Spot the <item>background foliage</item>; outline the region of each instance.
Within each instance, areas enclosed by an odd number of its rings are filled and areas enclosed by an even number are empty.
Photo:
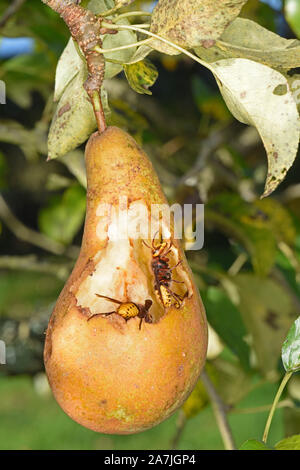
[[[284,181],[272,195],[262,200],[266,170],[265,150],[255,129],[239,123],[231,116],[209,71],[182,55],[169,56],[153,52],[150,56],[160,75],[151,89],[152,96],[138,94],[129,87],[124,72],[105,82],[111,112],[110,123],[126,129],[138,140],[151,158],[170,203],[205,203],[205,246],[200,252],[186,252],[205,304],[211,330],[207,372],[224,404],[237,446],[247,439],[261,437],[268,412],[284,370],[280,357],[281,347],[288,331],[300,312],[300,202],[299,163],[298,159]],[[53,305],[71,270],[79,250],[85,211],[85,175],[83,159],[83,145],[58,159],[47,162],[47,135],[55,107],[53,103],[54,79],[57,62],[70,37],[67,29],[58,16],[38,0],[28,0],[6,21],[4,16],[11,1],[3,0],[0,7],[0,55],[7,37],[26,37],[35,39],[31,53],[4,58],[0,61],[0,79],[6,83],[7,105],[0,105],[0,338],[7,344],[7,364],[0,367],[0,449],[163,449],[173,446],[184,449],[222,449],[223,445],[206,388],[201,380],[181,411],[155,429],[133,436],[104,436],[82,428],[64,415],[51,396],[44,373],[42,357],[44,334]],[[294,0],[266,2],[248,0],[240,16],[250,19],[288,39],[300,37],[300,14],[292,5]],[[274,419],[270,434],[271,445],[300,431],[300,376],[296,373],[290,381]],[[131,8],[149,9],[154,2],[138,1]]]

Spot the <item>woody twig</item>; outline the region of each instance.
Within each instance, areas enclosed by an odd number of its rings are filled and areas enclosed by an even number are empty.
[[[69,28],[71,35],[80,48],[86,60],[88,72],[87,78],[84,84],[84,87],[92,103],[95,115],[99,133],[103,132],[106,128],[105,117],[101,100],[101,88],[104,79],[105,61],[103,54],[96,50],[94,46],[103,46],[100,35],[107,34],[115,34],[117,31],[102,27],[102,17],[94,15],[92,12],[80,6],[78,0],[41,0],[47,5],[59,14]]]

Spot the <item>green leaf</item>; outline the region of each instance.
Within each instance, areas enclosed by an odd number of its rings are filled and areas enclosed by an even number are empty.
[[[89,1],[85,0],[86,3],[88,3],[88,9],[92,11],[93,13],[98,14],[106,12],[106,11],[111,9],[114,8],[115,4],[115,1],[113,0],[91,0]]]
[[[300,370],[300,317],[294,322],[288,333],[287,337],[282,347],[282,360],[284,367],[287,372],[294,372]]]
[[[159,0],[153,11],[151,19],[151,24],[150,31],[184,48],[190,48],[202,45],[212,45],[217,38],[221,35],[230,22],[237,17],[247,0],[207,0]],[[168,54],[179,54],[176,50],[170,46],[158,40],[154,39],[150,44],[154,48],[161,52]]]
[[[136,0],[115,0],[115,6],[119,8],[121,8],[129,5],[135,1]]]
[[[105,79],[111,78],[117,74],[122,71],[122,64],[129,62],[136,51],[136,47],[129,48],[113,52],[105,53],[104,56],[105,58],[121,62],[121,64],[117,64],[107,61],[106,60],[105,73]],[[116,34],[108,34],[103,37],[103,43],[102,47],[105,51],[105,49],[110,49],[131,44],[137,42],[137,38],[136,34],[132,31],[128,30],[124,30],[119,32]],[[115,23],[120,24],[128,25],[130,24],[127,18],[122,18]]]
[[[209,48],[199,47],[195,48],[195,51],[198,56],[209,63],[224,59],[239,58],[243,58],[259,62],[274,68],[283,69],[290,69],[299,66],[300,62],[299,56],[300,52],[300,41],[293,39],[286,39],[264,28],[257,23],[248,19],[240,18],[236,18],[225,30],[214,46]]]
[[[261,276],[265,276],[269,273],[275,262],[276,256],[276,242],[274,224],[271,224],[269,216],[263,212],[261,208],[256,207],[256,203],[252,204],[247,203],[240,198],[237,194],[225,193],[221,193],[219,196],[214,198],[207,204],[206,215],[207,220],[221,228],[225,233],[234,238],[242,244],[250,255],[253,267],[256,273]]]
[[[292,76],[286,75],[287,80],[289,84],[291,90],[299,112],[300,112],[300,74],[293,74]]]
[[[41,209],[38,222],[40,230],[49,237],[65,244],[69,244],[82,225],[85,215],[86,204],[85,191],[80,185],[73,185],[63,193],[62,197],[58,196],[53,197],[48,207]]]
[[[48,159],[61,157],[67,153],[74,149],[88,139],[91,134],[96,128],[96,121],[92,105],[83,86],[86,76],[84,71],[82,70],[73,78],[63,93],[59,101],[54,115],[51,124],[48,137]],[[102,89],[101,97],[106,117],[109,115],[109,110],[105,91]]]
[[[264,219],[265,225],[269,227],[278,241],[283,241],[292,246],[295,242],[296,238],[296,228],[292,218],[290,214],[286,208],[278,201],[270,198],[266,198],[262,200],[258,200],[254,202],[255,207],[257,207],[260,212],[261,217]]]
[[[8,165],[6,159],[3,153],[0,150],[0,190],[2,190],[7,187]]]
[[[294,307],[291,299],[289,295],[280,284],[271,279],[257,277],[251,274],[242,273],[230,278],[231,283],[236,287],[235,297],[232,300],[241,313],[249,335],[248,341],[250,341],[255,353],[255,360],[258,367],[265,376],[271,375],[277,370],[278,361],[280,357],[282,344],[291,325],[291,319],[294,315]],[[231,297],[231,291],[227,292]]]
[[[34,131],[26,129],[23,125],[16,121],[3,119],[0,123],[0,141],[10,143],[19,146],[28,160],[37,160],[39,151],[41,150],[38,145],[39,143],[36,135]]]
[[[74,150],[60,158],[60,161],[65,164],[68,169],[77,179],[81,185],[85,188],[87,187],[87,183],[85,163],[84,156],[83,152],[80,150]]]
[[[224,357],[227,352],[226,350],[225,354],[219,356],[212,361],[215,373],[215,387],[219,395],[225,404],[232,408],[241,402],[241,400],[245,398],[252,389],[253,385],[250,369],[242,366],[240,362],[234,361],[231,357],[228,361]]]
[[[48,137],[48,159],[56,158],[64,155],[78,146],[85,141],[96,128],[96,122],[92,105],[88,98],[87,94],[83,87],[86,76],[84,71],[80,71],[71,81],[63,93],[59,101],[54,115],[51,124]]]
[[[32,93],[38,91],[47,99],[52,88],[53,84],[53,79],[55,72],[55,64],[53,60],[53,55],[46,46],[38,44],[33,54],[26,54],[17,56],[5,61],[1,65],[1,78],[6,84],[6,93],[9,98],[20,106],[25,108],[30,106],[32,99]]]
[[[12,271],[6,272],[1,269],[0,276],[0,318],[5,317],[17,319],[20,318],[28,318],[32,317],[35,311],[46,308],[55,301],[59,293],[63,286],[63,281],[59,280],[54,276],[24,271]]]
[[[245,368],[249,368],[249,347],[244,340],[247,332],[239,311],[222,289],[214,287],[209,287],[205,296],[204,297],[204,301],[206,308],[207,317],[210,324],[229,348],[240,359],[241,363]]]
[[[283,439],[275,445],[275,449],[278,450],[300,450],[300,434]]]
[[[121,62],[118,64],[107,61],[105,67],[105,79],[111,78],[122,71],[122,64],[129,62],[136,50],[136,46],[131,48],[105,54],[104,55],[105,59],[110,59]],[[102,36],[103,43],[102,46],[103,49],[110,49],[126,45],[137,42],[137,35],[132,31],[128,30],[118,31],[118,34],[109,34]],[[88,7],[89,9],[96,14],[100,14],[117,6],[116,2],[112,0],[90,0]],[[122,18],[115,23],[120,24],[129,25],[130,23],[126,18]],[[125,0],[127,4],[132,3],[128,0]]]
[[[299,38],[300,36],[300,5],[299,0],[285,0],[284,5],[284,7],[285,17],[290,26]]]
[[[182,408],[187,419],[193,418],[195,416],[208,404],[209,398],[205,388],[201,380],[198,381],[193,391],[184,404]]]
[[[154,50],[152,47],[146,45],[142,45],[138,47],[135,52],[132,56],[129,61],[124,62],[124,64],[129,64],[127,65],[133,64],[142,60],[146,57]]]
[[[67,86],[71,81],[79,72],[85,68],[85,64],[79,55],[75,46],[74,42],[72,38],[70,38],[67,45],[64,50],[58,62],[56,70],[55,82],[54,101],[58,101],[62,95],[64,91]]]
[[[288,170],[292,165],[297,154],[300,134],[300,121],[296,103],[287,79],[280,73],[264,65],[245,59],[228,59],[209,64],[216,77],[221,92],[228,107],[236,119],[244,123],[256,127],[261,137],[267,152],[268,162],[268,172],[263,197],[267,196],[273,192],[286,175]],[[284,91],[277,93],[279,89]]]
[[[129,84],[133,90],[140,94],[146,94],[151,95],[152,93],[149,89],[155,82],[158,76],[158,72],[155,66],[148,60],[146,59],[141,61],[134,63],[130,65],[124,65],[124,71]]]
[[[268,446],[263,442],[255,439],[251,439],[246,441],[240,446],[239,450],[275,450]]]

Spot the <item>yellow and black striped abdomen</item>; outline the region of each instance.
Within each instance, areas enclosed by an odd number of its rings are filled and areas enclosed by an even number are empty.
[[[137,306],[133,303],[123,303],[118,309],[117,313],[125,319],[128,319],[139,315],[139,310]]]

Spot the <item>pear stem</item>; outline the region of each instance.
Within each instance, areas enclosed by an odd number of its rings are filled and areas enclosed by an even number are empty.
[[[117,21],[123,18],[125,18],[135,16],[152,16],[152,13],[143,11],[132,11],[130,12],[126,12],[119,15],[115,18],[114,17],[114,21]]]
[[[149,36],[158,40],[168,45],[189,57],[200,64],[204,66],[213,72],[213,70],[209,63],[206,63],[190,52],[174,43],[156,34],[134,25],[113,24],[103,22],[102,25],[104,27],[117,29],[124,30],[131,30],[136,31]],[[102,51],[105,53],[105,50]]]
[[[92,94],[91,99],[93,107],[99,133],[101,133],[105,131],[107,126],[106,125],[105,115],[104,112],[99,92],[96,89]]]
[[[153,40],[150,38],[146,38],[148,39],[143,40],[133,43],[130,44],[117,47],[108,49],[103,49],[98,45],[94,47],[94,50],[97,52],[102,53],[106,53],[115,52],[121,50],[127,49],[138,46],[144,45],[148,43]],[[123,62],[119,62],[122,63],[123,65]]]
[[[286,372],[279,387],[275,397],[268,417],[263,435],[262,441],[266,444],[267,440],[272,420],[278,403],[282,393],[287,383],[291,376],[292,376],[293,372]]]

